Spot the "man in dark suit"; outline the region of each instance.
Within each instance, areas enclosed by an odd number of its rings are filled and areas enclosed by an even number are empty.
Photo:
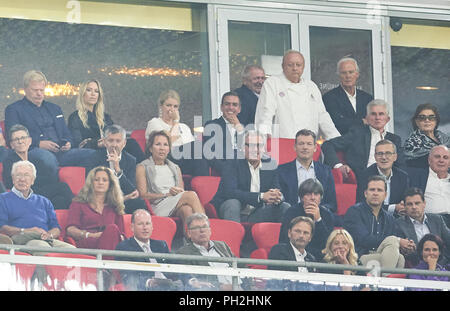
[[[222,116],[216,119],[206,122],[205,125],[203,135],[203,156],[209,163],[210,167],[216,171],[221,177],[223,170],[226,160],[236,159],[238,150],[242,144],[243,140],[244,127],[238,119],[238,115],[241,110],[241,105],[238,93],[232,91],[226,93],[222,96],[221,105]]]
[[[411,188],[406,191],[404,200],[406,209],[406,215],[396,220],[396,227],[397,231],[396,236],[412,240],[417,247],[420,240],[425,234],[430,233],[437,235],[443,240],[446,246],[442,259],[441,264],[446,265],[450,258],[450,231],[443,219],[440,215],[429,213],[425,213],[426,204],[424,194],[422,190],[418,188]],[[414,266],[418,264],[419,258],[416,252],[408,252],[408,250],[402,250],[410,264]]]
[[[302,182],[309,178],[317,178],[323,186],[324,191],[321,203],[324,207],[328,208],[334,214],[337,209],[337,204],[334,179],[330,167],[317,161],[313,161],[313,156],[317,148],[316,141],[316,136],[314,132],[306,129],[302,129],[296,133],[294,148],[297,156],[294,161],[281,165],[277,168],[281,190],[287,202],[292,206],[296,205],[300,200],[298,194],[298,190]]]
[[[321,259],[323,256],[321,252],[325,247],[327,239],[334,227],[334,218],[332,213],[326,208],[321,205],[321,201],[323,196],[324,191],[320,182],[316,179],[311,178],[304,181],[300,186],[298,192],[298,197],[300,197],[301,201],[290,207],[283,216],[282,223],[280,230],[279,241],[281,243],[287,243],[289,240],[289,227],[292,220],[293,219],[299,216],[308,216],[313,220],[315,228],[315,233],[307,248],[308,252],[312,253],[317,259]]]
[[[387,208],[388,212],[396,216],[404,215],[405,211],[403,199],[405,191],[409,188],[410,179],[407,173],[401,169],[394,166],[393,165],[397,157],[397,150],[395,144],[390,141],[385,139],[378,142],[375,147],[375,157],[376,163],[364,170],[358,182],[357,193],[357,202],[365,201],[364,191],[367,185],[367,181],[370,176],[377,175],[384,176],[387,182],[387,195],[384,204],[384,208]]]
[[[117,244],[116,250],[125,251],[151,253],[169,253],[168,247],[165,241],[149,239],[153,232],[153,228],[151,216],[147,210],[140,209],[133,212],[131,220],[131,229],[134,236]],[[127,270],[120,270],[121,279],[127,290],[154,290],[173,289],[177,284],[160,272],[137,271]],[[144,257],[126,257],[118,256],[115,260],[141,262],[163,262],[163,260]]]
[[[118,177],[121,189],[124,194],[125,206],[125,212],[131,214],[138,209],[145,209],[146,207],[145,202],[139,198],[139,194],[136,188],[136,161],[135,157],[123,150],[126,144],[126,131],[120,125],[110,125],[105,130],[105,135],[104,142],[105,148],[97,149],[95,156],[97,166],[103,166],[111,168],[117,177]]]
[[[266,78],[264,70],[261,66],[255,65],[249,65],[244,68],[242,76],[243,80],[243,85],[234,91],[239,95],[241,106],[241,112],[237,115],[240,121],[245,127],[249,124],[254,124],[255,115],[257,102],[264,82]]]
[[[333,168],[339,168],[346,178],[351,170],[355,173],[357,179],[359,179],[363,171],[369,166],[375,163],[375,146],[377,142],[383,139],[387,139],[391,141],[397,146],[398,157],[394,165],[401,167],[404,166],[403,152],[401,152],[401,138],[397,135],[386,131],[385,126],[390,120],[388,112],[388,104],[383,100],[376,99],[367,104],[367,116],[366,114],[367,125],[352,127],[348,133],[342,136],[334,138],[323,143],[322,148],[324,155],[324,163]],[[342,164],[338,158],[337,151],[343,152],[346,164]]]
[[[7,106],[5,110],[5,125],[7,136],[9,136],[9,130],[13,125],[18,124],[25,126],[28,130],[32,139],[32,145],[31,145],[33,156],[38,157],[51,169],[54,175],[57,175],[58,166],[82,166],[89,170],[93,167],[91,160],[95,151],[91,149],[86,149],[72,148],[72,139],[70,131],[66,125],[63,113],[60,107],[44,100],[45,96],[45,88],[47,84],[47,80],[45,76],[42,72],[31,70],[24,74],[24,87],[25,97]]]
[[[266,141],[264,136],[257,132],[251,130],[245,134],[244,158],[228,161],[225,167],[219,186],[218,190],[211,203],[218,209],[219,218],[240,222],[280,222],[283,214],[289,208],[289,204],[284,201],[280,189],[276,167],[276,162],[271,159],[262,159],[262,155]]]
[[[337,129],[340,133],[342,135],[346,134],[352,126],[359,126],[363,125],[363,118],[365,117],[367,104],[374,98],[369,94],[361,90],[357,89],[356,84],[359,77],[359,67],[356,60],[349,57],[345,57],[338,61],[337,68],[337,74],[339,75],[340,85],[324,94],[322,98],[326,109],[330,115]]]
[[[269,252],[268,259],[273,260],[283,260],[307,263],[316,261],[316,259],[306,248],[313,238],[315,229],[315,225],[310,217],[298,216],[290,221],[288,232],[289,240],[285,242],[274,245]],[[312,285],[306,282],[286,280],[269,280],[266,286],[266,289],[271,290],[311,290]],[[280,266],[272,265],[267,268],[273,270],[280,270],[298,272],[315,272],[315,269],[308,268],[300,266]]]

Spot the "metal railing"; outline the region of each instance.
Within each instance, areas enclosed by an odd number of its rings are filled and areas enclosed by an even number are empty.
[[[97,268],[97,289],[101,291],[105,290],[103,282],[103,271],[109,270],[156,271],[194,275],[216,275],[231,276],[233,280],[233,289],[239,289],[238,282],[239,278],[254,278],[286,280],[328,284],[347,284],[372,286],[376,288],[382,287],[403,289],[408,288],[419,288],[443,290],[450,290],[450,282],[381,277],[386,274],[408,274],[444,277],[450,277],[450,271],[435,271],[412,269],[387,269],[376,266],[358,266],[309,262],[300,262],[280,260],[253,259],[249,258],[211,257],[168,253],[151,253],[75,248],[42,248],[17,245],[10,245],[0,244],[0,249],[8,250],[9,254],[0,255],[0,262],[5,262],[13,264],[27,264]],[[372,274],[372,276],[349,275],[326,273],[307,273],[287,271],[241,268],[247,265],[258,265],[282,267],[305,267],[309,269],[332,271],[339,271],[348,270]],[[169,262],[193,261],[200,262],[218,262],[231,264],[229,268],[222,268],[206,266],[198,266],[168,263],[164,264],[114,260],[103,260],[104,256],[117,258],[124,257],[140,259],[145,258],[165,259]],[[95,256],[96,259],[61,258],[42,256],[13,256],[16,251],[35,253],[58,253],[81,254]]]

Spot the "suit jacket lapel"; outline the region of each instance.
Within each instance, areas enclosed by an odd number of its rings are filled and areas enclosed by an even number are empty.
[[[364,152],[364,165],[367,166],[368,160],[370,154],[371,140],[371,133],[370,128],[367,124],[365,127],[364,138],[364,147],[365,145]]]
[[[345,91],[342,87],[343,86],[339,86],[340,96],[339,95],[339,100],[341,105],[341,109],[345,110],[346,113],[344,114],[350,114],[354,115],[356,114],[350,101]]]
[[[412,222],[409,218],[408,216],[404,216],[406,221],[406,226],[407,234],[408,238],[409,236],[413,237],[414,242],[415,242],[417,245],[418,241],[414,226]]]

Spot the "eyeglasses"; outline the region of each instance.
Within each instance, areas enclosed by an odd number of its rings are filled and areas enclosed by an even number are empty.
[[[395,153],[387,151],[388,152],[375,152],[375,156],[379,157],[386,156],[388,158],[394,155]]]
[[[205,226],[197,226],[189,228],[189,230],[193,230],[191,231],[197,230],[206,229],[204,230],[211,228],[207,225],[203,225]]]
[[[17,143],[18,142],[23,141],[30,137],[31,136],[21,136],[23,137],[19,137],[11,140],[11,142]]]
[[[434,115],[418,115],[416,119],[420,121],[424,121],[426,120],[433,121],[434,121],[438,118]]]

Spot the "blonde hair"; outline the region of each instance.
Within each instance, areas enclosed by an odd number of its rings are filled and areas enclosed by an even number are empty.
[[[352,237],[348,231],[344,229],[336,229],[332,231],[327,240],[325,249],[321,250],[324,255],[324,261],[329,263],[336,264],[335,259],[334,261],[334,256],[331,250],[331,246],[333,242],[338,235],[342,235],[348,243],[349,247],[349,251],[347,257],[348,262],[352,265],[358,265],[357,260],[358,262],[358,256],[355,250],[354,242]]]
[[[48,82],[46,77],[42,72],[35,70],[30,70],[24,74],[23,79],[24,88],[27,88],[31,81],[37,81],[39,82],[43,80],[46,86]]]
[[[76,108],[78,112],[78,115],[82,123],[85,128],[89,128],[87,110],[84,101],[84,94],[89,83],[94,82],[97,84],[99,92],[98,100],[94,107],[93,111],[95,115],[96,121],[98,125],[101,132],[102,132],[105,125],[104,122],[104,110],[103,95],[103,91],[100,83],[97,79],[93,79],[88,81],[81,84],[76,102]]]
[[[115,207],[116,213],[123,216],[125,207],[123,195],[118,178],[115,175],[112,170],[106,167],[102,166],[98,166],[90,171],[86,179],[85,184],[73,201],[77,202],[86,203],[95,203],[95,195],[93,185],[94,180],[97,173],[103,171],[108,175],[109,181],[109,187],[107,191],[105,199],[105,203],[112,207]]]
[[[181,104],[181,102],[179,94],[174,90],[168,89],[170,90],[163,91],[160,95],[158,99],[158,103],[160,106],[164,104],[164,103],[168,98],[172,98],[176,100],[179,103],[177,104]]]

